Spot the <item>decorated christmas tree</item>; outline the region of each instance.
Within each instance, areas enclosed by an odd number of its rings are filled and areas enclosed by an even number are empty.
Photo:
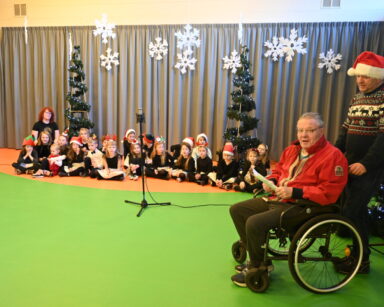
[[[250,66],[250,63],[247,56],[249,49],[245,46],[243,46],[241,51],[240,58],[241,66],[237,70],[233,82],[235,89],[231,94],[233,103],[228,107],[227,114],[228,119],[236,121],[235,127],[227,128],[224,134],[225,140],[232,141],[233,145],[238,147],[237,148],[238,153],[242,153],[249,148],[257,147],[260,142],[257,138],[252,136],[258,124],[258,119],[250,113],[257,108],[254,100],[251,95],[255,91],[251,81],[254,79],[249,70]]]
[[[69,83],[70,91],[66,96],[66,100],[70,106],[65,110],[65,116],[69,122],[68,129],[69,127],[69,136],[70,138],[75,135],[78,136],[80,128],[86,128],[90,129],[94,127],[94,123],[89,120],[88,114],[92,106],[86,102],[85,95],[88,89],[84,82],[85,78],[85,74],[83,70],[83,64],[80,58],[80,46],[75,46],[71,58],[68,71],[70,72]]]

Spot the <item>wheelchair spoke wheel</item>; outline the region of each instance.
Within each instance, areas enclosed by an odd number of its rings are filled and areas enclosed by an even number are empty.
[[[360,235],[348,219],[335,214],[325,214],[315,217],[307,222],[298,230],[293,239],[290,248],[288,258],[289,267],[292,275],[299,285],[308,290],[317,293],[326,293],[333,292],[343,287],[354,277],[358,270],[362,259],[362,243]],[[348,256],[351,251],[355,260],[349,271],[343,274],[336,272],[336,264],[340,263]],[[343,238],[337,235],[339,231],[351,233],[348,238]],[[308,240],[312,241],[310,245],[307,244]],[[302,245],[306,245],[304,249]]]
[[[261,293],[266,291],[268,289],[269,285],[269,276],[267,271],[264,271],[260,272],[260,270],[256,269],[252,269],[247,272],[246,277],[246,283],[248,288],[252,291],[257,293]]]
[[[274,256],[288,256],[289,252],[290,240],[289,238],[286,238],[287,242],[284,246],[280,246],[280,239],[278,238],[276,233],[272,230],[269,235],[267,249],[268,249],[268,253]],[[307,238],[301,245],[301,249],[304,250],[310,247],[314,240],[313,238]]]
[[[244,245],[241,241],[236,241],[232,246],[232,254],[234,258],[237,262],[241,264],[245,262],[247,254],[246,249]]]

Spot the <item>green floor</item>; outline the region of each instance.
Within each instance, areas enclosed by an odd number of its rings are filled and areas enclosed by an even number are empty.
[[[141,200],[141,193],[95,189],[52,184],[0,174],[1,198],[0,212],[0,306],[42,307],[47,306],[228,306],[380,306],[383,300],[384,257],[374,252],[372,256],[372,271],[370,275],[356,277],[350,284],[337,293],[325,295],[312,294],[300,288],[292,279],[286,262],[276,262],[269,290],[263,294],[256,294],[246,289],[235,287],[230,280],[235,263],[230,252],[231,243],[237,238],[228,213],[228,207],[214,206],[185,209],[173,206],[148,208],[140,218],[135,217],[139,207],[124,204],[124,199]],[[164,193],[152,193],[157,201],[170,201],[174,204],[183,205],[212,204],[230,204],[250,197],[239,193],[198,194]]]

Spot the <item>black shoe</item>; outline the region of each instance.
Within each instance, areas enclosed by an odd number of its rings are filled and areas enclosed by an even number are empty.
[[[234,188],[235,191],[239,192],[243,191],[242,190],[239,185],[235,185]]]
[[[242,272],[245,268],[246,269],[249,264],[250,263],[242,263],[244,264],[239,264],[235,266],[235,271],[238,273]],[[271,260],[267,260],[263,265],[267,267],[268,272],[272,272],[274,269],[274,267]]]
[[[248,269],[246,268],[239,273],[232,276],[231,279],[233,283],[240,287],[247,287],[245,279],[246,279],[246,275],[248,271]]]
[[[81,172],[80,175],[80,177],[88,177],[89,175],[89,173],[87,172]]]
[[[335,270],[339,273],[344,274],[348,274],[355,268],[356,262],[357,261],[353,256],[349,256],[342,259],[338,262],[334,262],[334,264]],[[370,261],[368,260],[363,260],[357,272],[357,274],[368,274],[370,271]]]
[[[65,172],[60,172],[57,174],[61,177],[68,177],[69,175],[69,173]]]

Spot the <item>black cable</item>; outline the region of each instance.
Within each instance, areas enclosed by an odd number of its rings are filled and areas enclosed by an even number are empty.
[[[182,208],[195,208],[199,207],[216,206],[224,206],[228,207],[233,205],[223,204],[204,204],[200,205],[184,206],[173,204],[171,202],[171,206]],[[150,197],[154,203],[160,205],[154,198],[149,190],[147,182],[147,178],[145,175],[145,184],[147,192],[150,196]]]

